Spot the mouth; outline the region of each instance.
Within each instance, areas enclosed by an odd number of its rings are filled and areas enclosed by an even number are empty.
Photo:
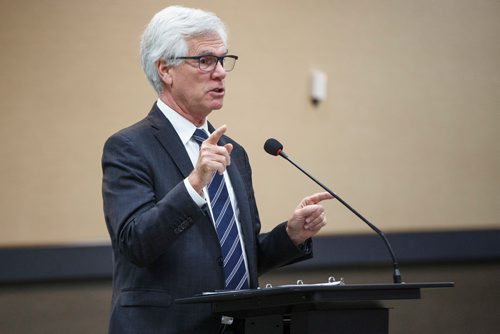
[[[214,98],[221,99],[225,96],[225,89],[222,87],[219,87],[209,90],[209,94]]]
[[[220,88],[216,88],[211,90],[211,92],[214,92],[218,94],[223,94],[225,91],[225,89],[221,87]]]

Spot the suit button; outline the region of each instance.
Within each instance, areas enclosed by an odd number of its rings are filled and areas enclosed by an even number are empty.
[[[222,256],[219,256],[217,259],[217,264],[222,267],[224,265],[224,261]]]

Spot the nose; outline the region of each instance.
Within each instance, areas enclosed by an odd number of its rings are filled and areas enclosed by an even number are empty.
[[[212,76],[213,78],[224,79],[227,73],[223,66],[222,65],[221,61],[219,60],[216,65],[212,73]]]

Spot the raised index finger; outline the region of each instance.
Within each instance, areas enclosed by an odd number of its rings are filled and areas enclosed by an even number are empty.
[[[317,193],[310,196],[306,198],[306,202],[307,201],[310,203],[316,204],[324,200],[332,199],[333,197],[330,193],[326,192],[320,192],[322,193]]]
[[[208,137],[206,141],[211,144],[216,145],[221,137],[226,131],[227,130],[227,126],[225,125],[223,125],[218,128]]]

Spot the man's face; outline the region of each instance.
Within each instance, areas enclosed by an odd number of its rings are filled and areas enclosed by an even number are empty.
[[[166,103],[171,107],[194,123],[198,123],[206,118],[212,110],[222,109],[225,92],[224,81],[226,72],[218,62],[214,70],[208,72],[202,71],[199,67],[198,60],[185,60],[181,65],[169,69],[169,79],[166,83],[166,87],[162,97],[166,98],[170,103]],[[189,39],[187,42],[189,50],[188,56],[212,55],[218,56],[222,56],[226,54],[227,50],[222,40],[216,35],[207,35]]]

